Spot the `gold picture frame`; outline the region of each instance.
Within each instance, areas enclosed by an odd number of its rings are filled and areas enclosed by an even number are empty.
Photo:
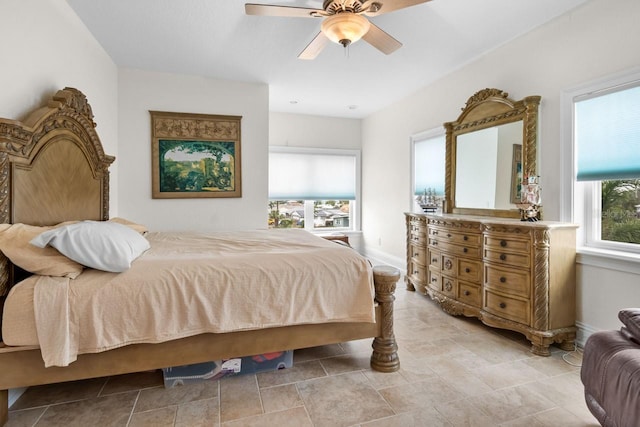
[[[231,116],[150,111],[151,120],[152,168],[152,199],[176,198],[224,198],[241,197],[241,116]]]
[[[522,162],[522,144],[513,144],[513,149],[511,181],[511,194],[510,201],[513,205],[521,202],[521,194],[523,177]]]

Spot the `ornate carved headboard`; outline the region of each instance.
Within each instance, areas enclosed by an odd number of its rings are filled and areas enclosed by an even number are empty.
[[[35,111],[23,122],[7,119],[0,119],[0,223],[24,223],[32,225],[53,225],[64,221],[89,219],[96,220],[107,220],[109,215],[109,176],[108,167],[116,158],[105,154],[95,128],[92,110],[84,94],[75,88],[65,88],[56,93],[46,106]],[[5,295],[12,282],[13,268],[5,256],[0,253],[0,295]]]

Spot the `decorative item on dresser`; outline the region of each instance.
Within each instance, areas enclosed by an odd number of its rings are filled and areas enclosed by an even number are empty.
[[[478,317],[484,324],[522,333],[532,342],[532,353],[545,356],[549,355],[549,345],[559,343],[562,349],[573,350],[575,337],[575,225],[548,221],[524,222],[513,219],[458,215],[431,215],[406,213],[407,233],[407,289],[420,291],[439,303],[448,314]]]

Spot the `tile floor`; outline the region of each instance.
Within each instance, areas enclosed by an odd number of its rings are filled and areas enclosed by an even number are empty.
[[[422,294],[405,291],[401,280],[396,293],[395,329],[402,369],[395,373],[379,373],[369,369],[370,339],[295,351],[293,367],[285,370],[234,377],[165,389],[161,373],[157,371],[29,388],[10,409],[8,426],[131,426],[296,426],[360,426],[364,427],[393,426],[522,426],[531,427],[554,426],[599,426],[586,407],[578,368],[563,359],[579,365],[581,356],[554,348],[551,357],[534,356],[529,351],[529,345],[521,335],[489,328],[472,319],[449,316]]]

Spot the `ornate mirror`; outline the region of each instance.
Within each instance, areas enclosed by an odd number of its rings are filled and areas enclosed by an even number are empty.
[[[523,176],[537,176],[536,155],[538,109],[541,97],[531,96],[518,101],[510,100],[507,93],[500,90],[487,88],[476,93],[469,99],[456,121],[445,123],[446,135],[445,206],[445,213],[470,214],[519,218],[520,212],[515,204],[520,198],[520,190]]]

